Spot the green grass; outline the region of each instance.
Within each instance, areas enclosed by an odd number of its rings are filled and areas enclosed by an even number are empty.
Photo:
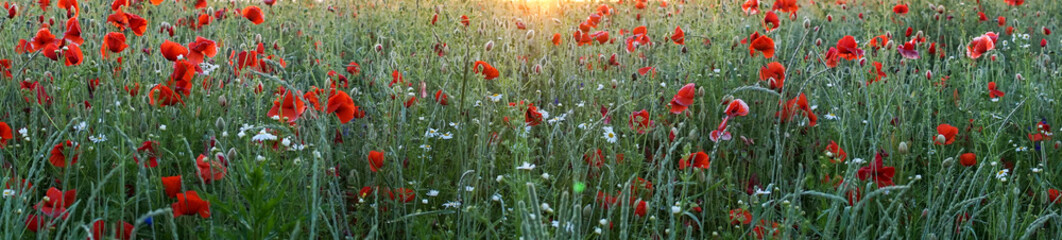
[[[38,53],[15,53],[19,39],[33,39],[41,15],[57,38],[63,36],[67,14],[53,3],[46,13],[33,3],[20,2],[17,17],[0,16],[0,59],[11,59],[12,78],[0,77],[0,120],[10,125],[15,135],[0,152],[3,182],[25,180],[33,186],[0,199],[0,239],[80,239],[90,235],[94,220],[104,220],[109,236],[121,220],[133,225],[136,239],[343,239],[347,238],[494,239],[703,239],[766,238],[1053,239],[1062,234],[1059,204],[1049,203],[1048,192],[1062,173],[1058,140],[1030,141],[1038,122],[1062,124],[1056,97],[1062,94],[1056,60],[1062,37],[1042,33],[1041,28],[1060,30],[1058,6],[1042,0],[1011,7],[1000,1],[909,1],[911,11],[903,17],[892,12],[893,2],[853,1],[845,9],[831,1],[798,0],[801,7],[794,19],[779,11],[782,27],[768,34],[777,43],[775,58],[751,57],[741,39],[763,29],[760,21],[773,2],[761,3],[759,14],[746,16],[739,1],[648,2],[646,10],[614,2],[430,1],[362,1],[329,3],[281,2],[271,7],[258,2],[209,2],[209,9],[194,10],[194,2],[134,3],[124,10],[149,20],[143,37],[126,30],[128,48],[106,60],[98,54],[104,34],[120,31],[106,22],[110,4],[99,1],[80,2],[84,64],[67,67]],[[166,85],[173,67],[158,51],[164,39],[187,45],[199,36],[219,42],[218,55],[205,61],[219,67],[208,75],[197,73],[182,104],[160,108],[149,104],[147,93],[155,83]],[[346,91],[366,115],[343,124],[331,113],[309,109],[292,125],[267,117],[279,87],[303,92],[322,87],[320,103],[326,105],[332,70],[350,79]],[[210,203],[211,217],[175,216],[160,177],[183,175],[183,191],[193,190]],[[50,187],[78,192],[66,219],[57,218],[35,233],[25,226]],[[272,73],[246,69],[238,76],[229,61],[231,53],[254,50],[259,43],[288,65]],[[602,4],[614,8],[592,32],[609,31],[613,43],[577,46],[571,34]],[[927,42],[917,46],[921,59],[905,59],[893,48],[875,50],[866,45],[873,38],[891,31],[893,44],[907,42],[906,28],[925,34]],[[865,62],[843,60],[833,69],[822,63],[827,50],[846,34],[854,37],[865,52]],[[779,103],[804,93],[819,120],[813,128],[801,113],[786,123],[778,120]],[[733,140],[714,142],[707,137],[719,124],[730,99],[747,101],[751,113],[728,120]],[[895,186],[883,187],[856,174],[885,151],[884,165],[895,167]],[[200,179],[195,157],[224,155],[228,164],[225,178],[207,183]],[[986,32],[1000,33],[996,49],[975,60],[966,56],[966,44]],[[777,92],[759,79],[760,68],[775,60],[786,67],[785,88]],[[669,99],[688,83],[696,84],[694,103],[682,114],[670,114]],[[63,152],[80,156],[77,163],[61,168],[48,163],[53,145],[69,140],[80,144]],[[132,161],[143,141],[158,141],[158,167],[148,168]],[[637,26],[646,26],[653,43],[628,54],[624,41]],[[679,160],[702,150],[712,158],[709,169],[679,169]],[[645,109],[654,123],[643,135],[627,126],[630,114]],[[226,9],[229,16],[196,30],[187,27],[202,13]],[[252,5],[261,6],[266,21],[257,26],[232,11]],[[954,144],[933,145],[940,123],[959,128]],[[525,113],[530,103],[549,114],[540,125],[525,129]],[[500,70],[500,77],[487,81],[472,69],[474,61],[485,61]],[[53,99],[51,104],[37,104],[35,90],[19,88],[22,81],[38,82]],[[842,163],[830,162],[824,149],[833,140],[849,155]],[[378,171],[370,171],[369,151],[385,152],[385,162]],[[750,212],[752,224],[732,223],[729,213],[736,209]],[[870,85],[872,62],[881,62],[887,77]],[[677,25],[686,32],[686,46],[668,40]],[[991,102],[986,87],[992,81],[1007,95]],[[978,162],[969,168],[958,163],[962,153],[975,153]],[[277,141],[252,141],[264,128],[277,137]],[[433,95],[438,89],[449,95],[448,105],[437,104]],[[600,167],[583,160],[599,151],[605,161]],[[453,135],[451,139],[425,136],[429,128]],[[413,190],[412,202],[402,202],[399,188]],[[604,127],[612,127],[618,136],[614,143],[606,140]],[[159,30],[165,21],[177,29],[173,37]],[[601,203],[599,192],[618,199],[609,207]],[[928,54],[929,43],[934,41],[945,57]],[[405,82],[389,87],[395,70],[402,74]],[[351,61],[361,65],[358,75],[344,71]],[[142,87],[135,98],[124,90],[135,83]],[[439,57],[432,46],[445,42],[445,54]],[[412,107],[402,106],[411,94],[419,98]],[[642,67],[655,67],[654,74],[637,75]],[[90,92],[88,80],[99,78],[100,86]],[[363,187],[375,187],[377,194],[360,195]],[[638,202],[645,202],[645,216],[636,215]],[[549,42],[555,33],[564,40],[558,47]],[[946,6],[940,18],[930,4]],[[462,14],[471,19],[468,28],[459,24]],[[997,26],[997,16],[1006,17],[1007,26]],[[615,54],[619,66],[609,66],[610,55]],[[1005,181],[996,174],[1009,168]],[[981,10],[989,20],[977,21]]]

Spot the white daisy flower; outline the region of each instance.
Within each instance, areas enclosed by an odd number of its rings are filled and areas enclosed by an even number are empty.
[[[615,143],[617,140],[617,136],[612,127],[603,127],[604,131],[604,138],[610,143]]]

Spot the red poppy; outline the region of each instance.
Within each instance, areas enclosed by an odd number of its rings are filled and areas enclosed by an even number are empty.
[[[202,63],[205,57],[214,57],[217,53],[217,46],[215,42],[211,40],[201,37],[197,36],[195,41],[188,44],[189,53],[187,57],[193,64],[197,64]]]
[[[123,221],[119,221],[118,223],[120,226],[111,237],[118,239],[125,240],[129,240],[131,236],[131,233],[134,227],[133,225],[127,222]],[[91,232],[92,235],[91,239],[107,239],[105,233],[107,230],[104,220],[97,220],[93,222]]]
[[[561,44],[562,40],[561,35],[560,33],[555,33],[552,38],[551,41],[553,44],[553,45],[557,46]]]
[[[186,215],[191,216],[197,214],[203,218],[208,218],[211,216],[210,207],[210,202],[201,199],[196,191],[185,191],[187,192],[176,194],[177,202],[171,204],[171,206],[174,218]]]
[[[148,95],[149,99],[149,104],[159,107],[163,107],[168,106],[175,105],[178,103],[184,104],[181,98],[181,96],[176,93],[170,88],[164,85],[159,84],[154,87],[150,90]],[[133,95],[132,91],[130,94]]]
[[[995,34],[991,32],[982,35],[974,38],[967,46],[967,51],[966,55],[972,59],[976,59],[980,58],[983,54],[995,48]]]
[[[847,35],[838,40],[836,47],[838,50],[838,56],[845,59],[850,60],[855,60],[861,58],[864,54],[863,50],[859,49],[858,45],[852,36]]]
[[[489,64],[483,61],[475,61],[473,67],[473,73],[482,73],[486,80],[491,80],[497,78],[500,74],[498,70]]]
[[[272,108],[268,111],[267,116],[291,123],[294,123],[306,110],[305,102],[296,95],[294,91],[288,90],[274,101]]]
[[[255,6],[248,6],[242,10],[242,15],[256,25],[260,24],[265,21],[264,20],[262,11],[259,7]]]
[[[64,62],[65,66],[74,66],[82,64],[84,59],[83,53],[78,44],[70,44],[63,47],[62,54],[64,58]]]
[[[1060,196],[1062,196],[1062,195],[1059,190],[1052,188],[1051,190],[1050,188],[1047,192],[1049,203],[1057,203],[1055,204],[1062,202],[1061,200],[1060,202]]]
[[[915,44],[913,41],[909,41],[907,42],[906,42],[902,45],[897,47],[897,51],[905,58],[910,59],[919,59],[920,57],[918,52],[915,48]]]
[[[868,72],[875,75],[872,76],[874,76],[872,80],[867,80],[867,85],[879,81],[884,77],[888,77],[886,73],[882,71],[882,64],[876,61],[872,63],[873,67],[875,68]]]
[[[69,18],[66,23],[67,30],[64,35],[64,40],[74,43],[79,45],[84,43],[84,39],[81,37],[82,33],[81,27],[77,18]]]
[[[137,150],[138,153],[142,152],[142,155],[147,157],[148,160],[143,163],[145,167],[152,168],[159,166],[158,165],[157,157],[159,152],[155,149],[158,144],[158,141],[144,141],[142,144]],[[138,158],[134,156],[134,161],[139,164],[140,163]]]
[[[227,168],[222,162],[215,159],[208,159],[205,155],[200,154],[196,160],[196,166],[198,170],[200,179],[207,183],[214,181],[220,180],[225,177],[227,172]]]
[[[682,30],[680,26],[677,26],[674,33],[671,35],[670,39],[675,43],[680,45],[684,45],[685,43],[685,34],[683,30]]]
[[[13,139],[13,133],[11,127],[5,122],[0,121],[0,149],[4,148],[9,140]]]
[[[953,143],[956,139],[955,137],[958,132],[958,128],[948,124],[940,124],[937,128],[938,134],[934,140],[934,145],[949,145]]]
[[[975,154],[973,153],[965,153],[961,155],[960,154],[959,160],[960,164],[966,167],[969,167],[974,165],[977,163],[977,159]]]
[[[775,45],[774,40],[769,37],[765,35],[761,35],[755,34],[757,37],[751,40],[750,44],[749,49],[750,56],[756,56],[757,51],[761,52],[765,58],[772,58],[775,53]]]
[[[49,162],[56,167],[63,168],[70,165],[76,164],[78,157],[77,151],[79,150],[79,146],[75,146],[75,145],[72,141],[66,140],[65,142],[61,142],[54,146],[50,152]],[[68,164],[67,159],[68,159],[66,149],[68,147],[75,147],[70,153],[72,155]]]
[[[733,209],[729,211],[729,218],[732,224],[743,224],[747,225],[752,223],[752,214],[748,210],[737,208],[738,209]]]
[[[742,9],[746,15],[753,15],[758,13],[759,12],[758,7],[759,9],[759,1],[757,0],[746,0],[742,5]]]
[[[908,5],[906,4],[898,4],[893,7],[893,12],[900,15],[904,15],[908,13],[909,9]]]
[[[444,106],[448,105],[448,98],[447,94],[443,93],[443,91],[442,90],[438,90],[434,95],[437,103]]]
[[[1013,6],[1019,6],[1024,4],[1025,0],[1004,0],[1008,5]]]
[[[749,114],[749,108],[746,102],[741,99],[735,99],[729,102],[727,109],[726,107],[725,113],[728,117],[745,116]]]
[[[761,67],[759,75],[761,81],[768,81],[770,88],[776,90],[781,91],[784,85],[786,68],[778,62],[771,62],[765,67]]]
[[[101,56],[108,58],[108,52],[113,53],[119,53],[128,47],[126,44],[126,38],[124,34],[117,32],[110,32],[104,36],[102,46],[100,50]]]
[[[591,38],[595,39],[600,44],[604,44],[609,41],[609,33],[606,31],[598,31],[591,34]]]
[[[769,33],[777,29],[780,25],[780,20],[778,16],[776,15],[774,11],[768,11],[765,15],[764,20],[763,18],[761,22],[765,30],[765,32]]]
[[[42,226],[43,227],[50,222],[43,217],[35,214],[30,214],[27,218],[25,222],[26,229],[32,232],[38,232]]]
[[[892,180],[895,173],[895,167],[887,167],[883,165],[883,158],[888,155],[883,152],[876,153],[875,160],[870,165],[860,168],[857,172],[857,177],[861,180],[866,180],[871,177],[879,187],[885,187],[894,185],[893,180]]]
[[[790,17],[795,17],[796,13],[799,9],[799,7],[796,2],[796,0],[776,0],[772,7],[772,11],[778,11],[790,13]]]
[[[640,217],[644,217],[647,213],[647,202],[642,200],[637,200],[634,204],[635,209],[634,210],[634,214]]]
[[[182,45],[168,40],[164,40],[160,47],[160,51],[164,58],[170,61],[176,61],[188,56],[189,50]]]
[[[640,134],[646,133],[647,129],[651,126],[653,122],[649,119],[650,115],[647,110],[643,109],[643,110],[633,112],[630,116],[628,123],[630,128],[636,131]]]
[[[537,107],[533,105],[529,104],[528,108],[525,112],[525,124],[528,126],[535,126],[541,124],[543,119],[543,115],[539,112]]]
[[[133,31],[134,35],[141,36],[146,32],[146,28],[148,24],[147,20],[137,15],[133,14],[125,13],[126,17],[128,20],[128,28]]]
[[[690,154],[688,157],[679,161],[679,169],[683,170],[688,167],[698,168],[703,169],[708,169],[710,165],[710,158],[707,154],[702,151]]]
[[[990,97],[990,98],[994,100],[1004,96],[1006,94],[1005,93],[997,89],[997,84],[994,82],[989,82],[988,85],[988,89]]]
[[[328,106],[326,112],[329,113],[334,113],[339,119],[342,125],[343,124],[347,123],[355,117],[355,113],[359,110],[357,106],[354,103],[352,98],[345,92],[337,90],[334,91],[328,100]]]
[[[236,74],[239,74],[243,69],[248,68],[258,67],[258,62],[259,62],[257,53],[253,51],[241,51],[235,56],[234,60],[230,55],[230,65],[232,65]],[[235,60],[235,62],[232,61]]]
[[[385,155],[383,152],[379,152],[374,150],[369,153],[367,160],[368,159],[370,169],[372,172],[376,172],[384,166]]]
[[[12,67],[12,61],[9,59],[0,59],[0,73],[2,73],[1,77],[2,76],[6,78],[13,78],[13,76],[10,70]]]
[[[780,111],[776,113],[776,116],[780,117],[780,121],[784,123],[792,119],[793,116],[795,116],[798,110],[803,112],[807,116],[809,123],[807,124],[811,127],[815,127],[817,121],[817,117],[811,109],[805,94],[801,93],[800,95],[790,100],[785,103]]]
[[[847,156],[846,152],[834,141],[830,140],[830,144],[827,145],[826,150],[827,155],[830,159],[831,163],[836,163],[843,162]]]
[[[460,18],[460,23],[466,27],[469,26],[470,23],[469,18],[467,15],[462,15]]]
[[[29,43],[32,51],[37,51],[41,50],[50,45],[54,46],[58,44],[62,41],[56,38],[50,31],[48,28],[43,27],[38,30],[36,34]]]
[[[173,63],[173,70],[167,83],[168,86],[172,87],[174,91],[184,96],[189,95],[192,88],[192,81],[196,73],[202,71],[200,66],[189,61],[179,60]]]
[[[696,95],[696,88],[694,83],[689,83],[681,88],[676,94],[670,103],[670,112],[674,114],[679,114],[687,110],[690,105],[692,105],[694,98]]]
[[[167,197],[172,198],[177,196],[180,192],[182,188],[182,175],[176,175],[178,176],[161,177],[161,181],[163,185],[164,191]]]
[[[54,187],[52,187],[47,190],[45,198],[33,207],[43,213],[43,214],[52,218],[56,218],[60,217],[66,219],[69,214],[65,211],[76,201],[77,190],[72,190],[62,191]]]

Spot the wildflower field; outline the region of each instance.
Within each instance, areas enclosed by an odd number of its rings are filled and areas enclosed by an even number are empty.
[[[586,0],[218,1],[196,0],[0,0],[0,184],[0,239],[872,239],[1058,239],[1062,236],[1061,143],[1053,134],[1062,120],[1058,56],[1062,6],[1051,0]]]

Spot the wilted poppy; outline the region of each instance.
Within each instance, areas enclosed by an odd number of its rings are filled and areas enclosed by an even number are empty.
[[[439,104],[444,106],[448,105],[448,97],[442,90],[438,90],[434,95],[435,97],[435,101]]]
[[[176,194],[177,202],[171,204],[171,206],[174,218],[186,215],[192,216],[197,214],[203,218],[208,218],[211,216],[210,207],[210,202],[201,199],[196,191],[185,191],[187,192]]]
[[[867,85],[881,80],[882,78],[887,77],[886,73],[882,71],[882,63],[876,61],[872,63],[873,69],[868,72],[874,75],[872,75],[873,78],[867,81]]]

